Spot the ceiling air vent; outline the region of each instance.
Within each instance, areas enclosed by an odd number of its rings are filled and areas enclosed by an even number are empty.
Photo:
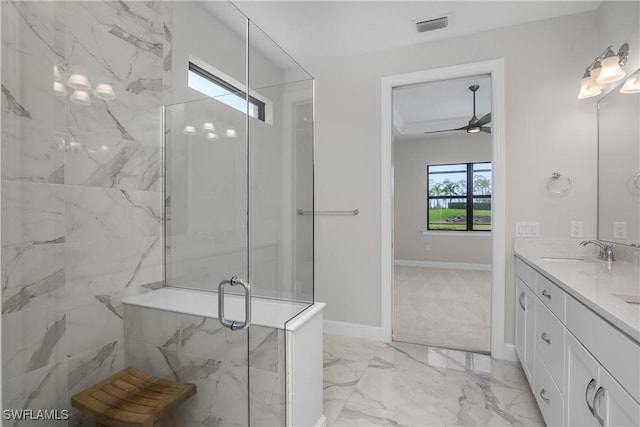
[[[420,33],[445,28],[448,26],[448,17],[444,17],[422,21],[416,23],[417,31]]]

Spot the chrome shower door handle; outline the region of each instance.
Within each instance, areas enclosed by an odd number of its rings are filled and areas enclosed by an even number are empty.
[[[245,329],[249,327],[251,322],[251,285],[238,277],[234,276],[229,280],[225,280],[221,281],[218,287],[218,317],[221,324],[233,331]],[[224,289],[227,284],[233,286],[239,285],[244,288],[245,304],[245,317],[244,322],[229,320],[225,318],[224,305],[225,298]]]

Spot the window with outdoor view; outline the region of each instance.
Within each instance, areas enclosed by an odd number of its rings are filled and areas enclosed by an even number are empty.
[[[488,162],[480,163],[466,163],[442,165],[427,165],[427,230],[480,231],[491,231],[491,225],[492,164]]]

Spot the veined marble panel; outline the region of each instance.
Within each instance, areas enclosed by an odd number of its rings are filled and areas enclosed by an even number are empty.
[[[66,318],[63,308],[55,304],[31,307],[15,312],[3,314],[2,325],[2,352],[3,380],[25,374],[53,363],[64,361],[66,356]]]
[[[209,318],[180,314],[180,320],[181,336],[180,347],[181,351],[189,354],[193,357],[205,357],[213,360],[232,364],[240,366],[242,365],[246,366],[248,354],[247,349],[247,330],[232,331],[222,326],[218,319]]]
[[[132,239],[143,239],[155,236],[160,236],[162,232],[162,200],[161,193],[151,192],[118,190],[118,189],[75,186],[68,186],[66,193],[66,221],[67,227],[66,242],[87,242]]]
[[[249,373],[250,377],[250,407],[251,425],[260,426],[285,426],[285,416],[286,412],[285,403],[285,382],[284,371],[277,373],[263,370],[250,367]]]
[[[2,245],[62,243],[65,237],[65,211],[64,188],[60,185],[30,182],[8,181],[2,180]]]
[[[50,304],[63,304],[64,298],[64,244],[44,244],[42,245],[10,246],[2,247],[2,313],[12,313],[27,307]]]
[[[105,342],[121,341],[123,337],[124,317],[124,309],[121,303],[114,305],[107,301],[96,301],[95,303],[87,305],[67,311],[66,317],[67,325],[67,354],[69,358],[103,346]]]
[[[93,349],[85,353],[67,359],[68,371],[68,395],[69,397],[121,370],[124,369],[124,353],[123,346],[121,341],[113,341],[105,344],[97,349]]]
[[[40,410],[58,410],[69,409],[70,403],[67,398],[67,365],[65,361],[47,365],[23,375],[7,379],[3,377],[3,410],[31,409],[35,411]],[[44,425],[55,427],[67,427],[67,420],[51,421],[35,420],[31,421],[3,420],[3,426],[40,427]]]
[[[163,348],[175,350],[179,350],[181,330],[180,329],[180,314],[175,312],[125,305],[124,308],[124,334],[127,339],[139,341]]]
[[[137,190],[159,192],[163,190],[162,186],[161,141],[158,139],[152,143],[133,141],[87,132],[71,130],[66,150],[65,167],[65,183],[70,184],[98,187],[123,189],[128,191]]]
[[[53,62],[41,56],[28,54],[9,48],[2,47],[2,81],[1,85],[2,105],[2,113],[7,115],[36,120],[53,125],[64,126],[64,112],[67,98],[55,96],[53,92]]]
[[[281,373],[284,379],[285,365],[285,338],[283,329],[276,329],[253,325],[249,330],[249,348],[250,352],[249,357],[249,363],[251,367],[260,370],[275,373]]]
[[[176,414],[181,424],[187,427],[234,426],[248,426],[248,392],[248,367],[234,365],[204,357],[191,356],[187,353],[181,353],[181,370],[180,377],[182,382],[196,383],[198,393],[178,407]]]
[[[64,184],[64,156],[65,136],[63,132],[56,131],[52,125],[41,121],[3,113],[2,130],[2,179],[44,182],[56,184]]]
[[[68,288],[68,296],[72,298],[75,294],[74,287],[82,294],[88,292],[97,295],[118,291],[160,281],[162,277],[162,237],[148,237],[150,238],[126,239],[119,241],[105,241],[66,243],[65,248],[66,267],[65,272]]]
[[[130,366],[149,373],[157,377],[173,381],[179,381],[180,365],[180,354],[178,351],[162,347],[131,339],[125,339],[125,358],[126,366]]]

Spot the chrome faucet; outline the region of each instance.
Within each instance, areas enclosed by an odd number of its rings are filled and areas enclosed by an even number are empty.
[[[609,245],[598,240],[586,240],[579,243],[582,246],[586,246],[591,243],[600,247],[600,251],[598,257],[603,260],[610,262],[615,261],[615,257],[613,251],[614,245]]]

